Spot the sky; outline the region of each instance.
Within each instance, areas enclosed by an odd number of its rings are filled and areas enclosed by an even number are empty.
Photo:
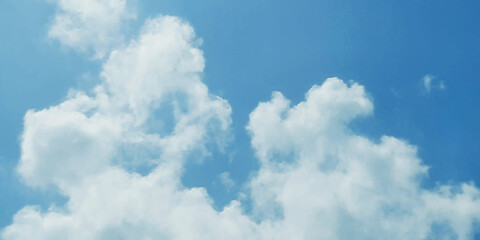
[[[0,239],[350,239],[353,235],[361,239],[480,239],[480,142],[479,138],[480,40],[478,1],[315,1],[129,0],[0,0]]]

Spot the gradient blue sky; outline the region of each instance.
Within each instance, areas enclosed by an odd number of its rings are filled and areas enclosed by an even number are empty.
[[[374,116],[354,121],[352,125],[353,131],[375,138],[383,134],[395,136],[417,146],[424,163],[430,166],[429,177],[422,183],[429,189],[439,182],[480,182],[480,109],[480,27],[480,2],[472,0],[460,1],[379,1],[336,1],[332,0],[310,1],[247,0],[239,1],[206,0],[202,1],[166,0],[160,1],[139,1],[138,22],[129,24],[130,34],[136,34],[143,20],[161,14],[179,16],[189,21],[203,41],[202,49],[206,60],[204,79],[211,92],[228,100],[233,110],[233,127],[235,139],[227,148],[228,154],[215,152],[202,165],[190,163],[183,178],[185,186],[205,186],[218,209],[234,199],[251,172],[259,168],[250,146],[250,139],[245,129],[249,114],[260,101],[268,101],[272,91],[280,91],[295,103],[302,100],[306,91],[314,84],[319,84],[328,77],[338,77],[345,80],[351,79],[365,86],[375,105]],[[65,201],[54,192],[31,189],[23,185],[14,171],[20,155],[19,139],[23,129],[23,116],[28,109],[42,109],[62,101],[70,88],[88,89],[96,83],[101,62],[90,58],[88,54],[78,53],[61,47],[58,42],[46,37],[56,7],[43,1],[17,0],[0,0],[0,228],[10,224],[15,213],[26,204],[39,204],[47,208],[52,202],[61,203]],[[435,76],[434,83],[445,82],[445,90],[434,88],[427,94],[421,79],[428,74]],[[228,170],[236,184],[229,192],[219,183],[217,175]]]

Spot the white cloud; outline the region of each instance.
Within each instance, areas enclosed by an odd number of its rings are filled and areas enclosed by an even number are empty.
[[[422,79],[423,86],[426,93],[430,93],[432,89],[444,90],[446,87],[445,83],[442,81],[441,80],[438,84],[434,84],[435,77],[433,75],[427,74]]]
[[[77,94],[59,106],[37,112],[28,113],[26,119],[35,119],[35,124],[26,120],[22,159],[20,169],[22,176],[35,183],[49,182],[57,185],[69,199],[65,207],[53,207],[45,212],[29,205],[17,213],[12,224],[2,232],[3,239],[208,239],[350,239],[353,235],[358,239],[435,239],[446,232],[452,235],[446,239],[472,239],[474,223],[480,221],[480,191],[470,183],[457,186],[443,185],[434,190],[423,189],[419,183],[428,171],[416,155],[416,148],[394,137],[384,136],[376,143],[349,130],[348,123],[356,117],[370,115],[374,107],[366,95],[363,87],[355,83],[349,86],[339,79],[333,78],[309,90],[305,101],[291,107],[289,101],[279,93],[274,93],[271,101],[262,103],[251,113],[248,127],[261,167],[250,183],[253,216],[245,215],[239,202],[233,201],[220,212],[213,209],[207,193],[203,188],[184,188],[179,180],[185,153],[178,149],[161,158],[152,172],[144,177],[108,162],[110,151],[100,152],[94,163],[78,164],[100,149],[111,149],[108,141],[98,141],[89,135],[113,139],[128,138],[126,145],[131,143],[130,135],[138,131],[138,119],[144,119],[142,114],[137,115],[130,103],[117,101],[113,104],[102,98],[112,98],[116,95],[98,95],[93,99],[109,108],[100,107],[88,116],[77,117],[69,111],[89,112],[92,108],[91,99],[82,94]],[[135,140],[141,144],[161,143],[163,138],[158,135],[148,137],[137,132]],[[102,121],[95,119],[111,110],[112,119],[122,119],[105,129]],[[174,18],[160,18],[155,21],[171,21],[179,27],[184,26]],[[29,131],[45,127],[44,132],[29,135]],[[34,164],[25,162],[25,155],[35,159]],[[98,129],[88,124],[96,124],[107,132],[98,133]],[[22,171],[22,164],[30,166],[33,171]],[[180,144],[174,141],[168,148],[175,148]],[[229,180],[228,172],[219,177]],[[69,125],[78,132],[64,129]],[[116,126],[121,126],[122,132],[115,131]],[[38,141],[26,143],[31,137]],[[202,144],[203,140],[196,140],[195,144]],[[51,114],[52,119],[41,119]],[[65,112],[63,117],[57,112]]]
[[[136,14],[131,0],[54,0],[58,7],[58,12],[55,16],[51,27],[49,31],[49,37],[59,40],[62,45],[83,52],[93,49],[97,58],[103,57],[110,49],[123,43],[123,36],[121,33],[123,25],[127,20],[136,18]]]
[[[425,75],[422,79],[424,87],[427,93],[429,93],[431,91],[431,87],[432,81],[434,78],[432,75],[426,74],[428,75]]]
[[[401,140],[388,136],[383,136],[377,143],[356,134],[348,128],[348,123],[357,117],[372,114],[372,102],[367,98],[363,87],[355,83],[349,86],[337,78],[329,78],[320,86],[313,86],[306,95],[305,101],[291,107],[289,101],[280,93],[274,93],[270,101],[261,104],[251,113],[248,128],[252,137],[252,144],[261,163],[261,168],[250,184],[254,215],[263,221],[262,229],[265,239],[351,239],[353,235],[357,239],[433,239],[437,239],[435,227],[439,225],[451,231],[460,239],[472,239],[473,224],[480,220],[480,191],[471,184],[463,184],[457,187],[445,185],[436,190],[423,189],[420,183],[427,173],[427,167],[421,164],[416,148]]]
[[[21,176],[29,185],[43,187],[54,186],[69,199],[65,206],[54,206],[46,212],[34,206],[26,206],[15,215],[13,224],[3,230],[1,239],[243,239],[247,239],[255,225],[246,217],[242,215],[238,202],[233,202],[221,212],[215,211],[205,190],[201,188],[184,188],[180,182],[184,162],[188,156],[199,158],[207,151],[205,145],[213,141],[223,146],[228,138],[231,110],[227,101],[211,95],[199,77],[205,64],[192,28],[186,23],[175,17],[166,16],[150,20],[143,28],[141,36],[127,47],[115,50],[103,66],[103,83],[96,87],[94,97],[81,92],[72,92],[67,100],[59,105],[39,111],[29,111],[25,117],[25,127],[22,142],[22,154],[18,169]],[[175,124],[169,132],[159,133],[150,128],[149,123],[161,121],[161,117],[152,113],[166,105],[170,105],[160,114],[171,114]],[[144,176],[123,168],[137,154],[150,157],[140,160],[155,164],[151,172]],[[125,153],[122,149],[133,150]]]
[[[249,181],[247,196],[253,205],[253,214],[246,215],[239,201],[233,201],[220,212],[214,209],[205,188],[186,188],[181,182],[185,160],[200,159],[208,153],[207,144],[214,142],[220,147],[228,143],[231,109],[226,100],[210,94],[206,85],[201,81],[204,59],[192,27],[176,17],[162,16],[146,22],[139,37],[125,46],[115,48],[103,65],[102,82],[94,88],[92,96],[73,90],[62,104],[38,111],[30,110],[25,117],[19,173],[28,185],[36,187],[54,187],[69,200],[64,206],[53,206],[46,210],[33,206],[26,206],[16,214],[11,225],[3,229],[1,237],[6,240],[41,239],[286,239],[377,239],[473,239],[474,223],[480,222],[480,191],[473,184],[441,185],[432,191],[421,187],[421,180],[426,177],[428,169],[418,157],[416,147],[392,136],[384,136],[374,141],[353,132],[348,126],[352,120],[373,114],[373,105],[362,86],[353,82],[348,85],[338,78],[327,79],[322,85],[315,85],[307,92],[305,101],[293,106],[280,92],[274,92],[270,101],[261,103],[251,114],[247,128],[252,138],[252,146],[260,163],[260,168]],[[131,164],[148,164],[152,170],[142,175],[131,169]],[[227,171],[219,176],[227,186],[233,184]],[[173,126],[166,127],[169,118]]]
[[[121,125],[113,119],[100,113],[88,117],[87,113],[97,107],[98,102],[82,93],[78,93],[72,98],[57,106],[35,112],[31,110],[25,115],[21,158],[18,170],[27,183],[33,186],[39,186],[73,184],[92,173],[104,170],[108,166],[121,133]]]

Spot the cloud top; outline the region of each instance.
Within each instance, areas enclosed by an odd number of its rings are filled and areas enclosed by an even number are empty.
[[[121,32],[123,25],[127,20],[133,19],[137,16],[134,10],[135,6],[128,0],[53,0],[58,7],[58,11],[54,19],[48,34],[51,38],[56,39],[64,46],[82,52],[93,50],[96,58],[101,58],[106,54],[114,47],[123,43],[123,35]]]
[[[474,223],[478,223],[480,215],[480,191],[472,184],[462,184],[458,186],[444,185],[434,190],[428,190],[421,187],[421,180],[426,176],[428,168],[422,164],[417,155],[416,147],[392,136],[382,136],[377,142],[358,135],[348,128],[348,123],[355,118],[371,114],[374,107],[361,85],[354,83],[349,86],[339,79],[330,77],[321,86],[315,85],[307,92],[305,101],[301,102],[294,106],[280,93],[274,93],[271,100],[260,104],[250,115],[250,121],[247,127],[252,137],[252,144],[261,163],[261,168],[249,184],[254,211],[254,215],[261,219],[268,219],[267,236],[263,239],[349,239],[353,236],[358,239],[439,239],[437,226],[447,229],[454,237],[448,239],[472,239]]]

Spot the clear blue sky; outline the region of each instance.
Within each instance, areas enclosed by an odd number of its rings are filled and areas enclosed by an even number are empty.
[[[155,17],[160,14],[178,16],[188,21],[195,30],[197,36],[203,39],[202,49],[207,63],[202,77],[211,93],[228,100],[233,110],[232,114],[234,139],[227,147],[225,152],[215,151],[200,164],[193,162],[188,163],[182,181],[186,187],[205,187],[213,200],[215,209],[221,209],[241,192],[252,173],[259,169],[259,164],[250,145],[250,138],[245,128],[249,120],[249,115],[261,101],[269,101],[272,91],[279,91],[294,104],[303,101],[305,92],[314,84],[321,84],[326,78],[335,77],[348,81],[353,80],[364,86],[375,107],[372,116],[355,120],[350,125],[353,131],[377,141],[381,135],[394,136],[418,147],[418,155],[426,165],[430,166],[428,176],[421,185],[430,190],[438,183],[480,182],[480,93],[480,14],[480,2],[472,0],[460,1],[392,1],[388,0],[358,1],[345,0],[299,1],[255,0],[235,1],[139,0],[137,20],[128,25],[128,33],[136,36],[145,19]],[[24,115],[29,108],[39,110],[62,102],[71,88],[87,90],[97,83],[102,61],[61,46],[57,41],[47,36],[57,7],[44,1],[0,0],[0,228],[11,224],[13,215],[25,205],[39,205],[47,209],[52,203],[60,205],[68,201],[53,190],[40,190],[26,186],[15,171],[20,157],[20,146]],[[218,181],[218,175],[227,170],[235,184],[228,192]],[[431,91],[426,91],[423,80],[426,75],[434,76]]]

